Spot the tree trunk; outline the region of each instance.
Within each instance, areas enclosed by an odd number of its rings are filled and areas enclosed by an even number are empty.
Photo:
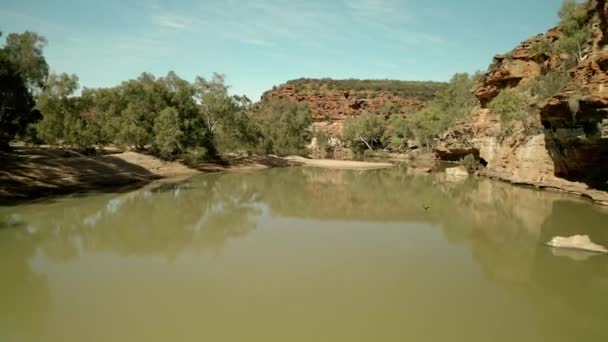
[[[373,147],[365,140],[361,137],[359,137],[359,141],[360,140],[367,146],[370,151],[373,151]]]

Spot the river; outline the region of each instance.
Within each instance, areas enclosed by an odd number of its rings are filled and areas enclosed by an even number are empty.
[[[200,175],[181,183],[147,187],[136,191],[80,194],[0,207],[0,341],[249,341],[608,341],[608,256],[552,249],[542,244],[555,235],[588,234],[594,242],[608,246],[608,210],[563,194],[525,188],[487,179],[449,179],[445,175],[413,176],[398,168],[370,171],[348,171],[294,167],[251,172]]]

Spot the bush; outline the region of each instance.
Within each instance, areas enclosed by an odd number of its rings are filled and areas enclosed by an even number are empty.
[[[323,149],[327,149],[329,146],[330,137],[323,131],[317,128],[314,132],[313,136],[315,139],[317,146],[318,146]]]
[[[209,159],[209,154],[206,148],[201,146],[198,147],[190,148],[182,155],[182,157],[187,164],[191,165],[195,165],[207,159]]]
[[[389,117],[385,131],[382,140],[382,144],[391,150],[401,151],[405,149],[409,138],[414,136],[409,121],[405,118],[399,115],[394,115]]]
[[[548,39],[544,38],[539,41],[534,43],[530,48],[529,52],[533,55],[532,56],[538,59],[543,59],[547,57],[550,57],[554,52],[554,48],[550,41]]]
[[[458,119],[464,117],[469,114],[477,103],[476,99],[470,90],[478,79],[478,75],[470,75],[463,73],[461,74],[455,74],[446,88],[439,92],[436,96],[424,109],[409,116],[408,117],[409,125],[410,129],[414,134],[419,144],[428,147],[432,145],[434,138],[451,126]]]
[[[539,77],[528,84],[527,88],[537,104],[540,104],[556,94],[571,80],[571,76],[565,71],[557,70],[559,71],[551,71],[544,75]]]
[[[274,153],[278,155],[301,154],[306,154],[306,146],[312,138],[310,130],[312,123],[312,118],[310,109],[307,104],[294,103],[286,100],[276,100],[265,104],[264,108],[262,108],[258,119],[262,138],[259,146],[264,153]]]
[[[401,96],[415,97],[426,100],[430,99],[438,92],[445,88],[446,84],[442,82],[408,81],[388,80],[366,80],[354,79],[336,80],[326,78],[322,79],[299,79],[288,81],[287,84],[292,85],[297,89],[301,89],[302,86],[308,85],[315,87],[320,87],[324,86],[328,89],[332,89],[357,92],[365,91],[382,92],[389,92],[398,94]]]
[[[349,119],[344,123],[343,139],[348,142],[356,150],[360,152],[366,149],[371,150],[381,146],[381,140],[384,134],[386,127],[386,122],[384,118],[378,115],[365,112],[361,116]]]
[[[473,173],[479,170],[482,166],[479,160],[472,154],[469,154],[460,160],[461,165],[465,167],[465,168],[469,173]]]
[[[528,104],[526,96],[517,90],[515,89],[506,89],[501,92],[490,102],[489,107],[490,110],[500,115],[501,119],[503,123],[509,123],[516,120],[523,120],[527,118],[530,112],[530,108]]]

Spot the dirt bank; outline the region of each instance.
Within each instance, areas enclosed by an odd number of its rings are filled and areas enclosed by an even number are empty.
[[[0,204],[17,199],[31,199],[45,196],[87,191],[115,191],[122,187],[130,188],[144,185],[159,179],[182,178],[205,172],[242,171],[294,165],[295,163],[276,157],[259,156],[245,157],[229,157],[212,162],[205,162],[189,167],[179,162],[163,161],[152,156],[134,152],[126,152],[106,150],[99,156],[87,156],[71,150],[55,148],[32,148],[18,147],[9,154],[0,152]]]

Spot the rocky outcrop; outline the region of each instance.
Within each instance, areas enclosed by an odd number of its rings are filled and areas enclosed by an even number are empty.
[[[473,92],[483,106],[494,98],[502,89],[516,87],[525,84],[541,75],[543,69],[550,69],[560,65],[562,61],[562,56],[536,56],[531,52],[531,48],[542,40],[546,40],[552,43],[556,42],[559,38],[559,29],[553,28],[545,34],[541,34],[523,42],[508,54],[495,55],[493,62],[493,66],[485,76],[484,80],[475,86]],[[546,60],[541,61],[542,57]]]
[[[542,188],[552,188],[587,197],[601,204],[608,205],[608,156],[608,47],[602,44],[607,33],[604,29],[607,14],[605,2],[595,0],[583,5],[589,12],[589,21],[593,34],[593,43],[585,49],[583,58],[570,72],[572,78],[558,94],[541,103],[537,114],[533,114],[524,122],[506,125],[502,123],[499,115],[486,108],[488,103],[503,90],[513,88],[524,90],[528,83],[544,73],[565,66],[568,55],[556,54],[549,56],[535,54],[532,47],[542,40],[555,44],[561,39],[559,29],[553,28],[543,35],[539,35],[523,42],[509,54],[495,56],[494,65],[481,81],[472,90],[481,104],[467,117],[459,121],[437,141],[436,153],[443,159],[458,160],[468,154],[473,154],[487,166],[481,174],[515,183],[532,185]],[[598,11],[601,6],[605,11]]]
[[[545,135],[555,166],[555,174],[568,180],[581,181],[592,187],[608,191],[608,49],[604,49],[590,56],[573,71],[573,79],[565,87],[561,93],[551,98],[541,111],[540,118],[545,129]]]
[[[326,132],[331,136],[340,136],[344,120],[358,116],[365,112],[388,116],[395,114],[404,114],[422,109],[437,90],[443,87],[444,83],[427,82],[387,81],[326,80],[295,80],[279,86],[263,94],[261,100],[262,104],[269,101],[282,99],[298,103],[307,103],[311,110],[315,126]],[[385,81],[387,85],[385,89],[378,89],[378,84],[382,85]],[[356,85],[356,89],[347,89],[350,84]],[[410,87],[411,91],[404,91],[400,88]],[[372,84],[376,87],[366,88],[366,84]],[[391,87],[397,89],[391,91]],[[340,86],[336,89],[335,84]],[[332,84],[331,89],[328,84]]]

